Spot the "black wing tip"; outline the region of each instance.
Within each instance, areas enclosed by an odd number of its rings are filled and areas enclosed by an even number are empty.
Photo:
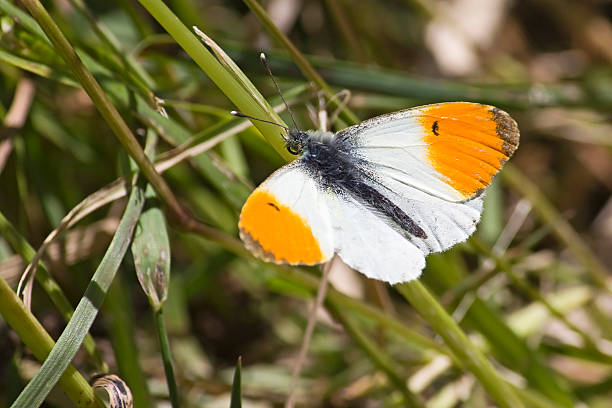
[[[504,141],[502,148],[505,154],[510,158],[514,152],[518,147],[520,139],[520,133],[517,122],[506,112],[496,107],[492,107],[491,111],[493,115],[492,119],[496,122],[496,134]]]

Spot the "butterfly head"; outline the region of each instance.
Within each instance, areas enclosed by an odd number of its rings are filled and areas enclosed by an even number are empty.
[[[302,154],[304,147],[309,136],[306,132],[300,130],[295,128],[292,128],[287,131],[287,135],[285,138],[286,147],[287,151],[293,155],[298,155]]]

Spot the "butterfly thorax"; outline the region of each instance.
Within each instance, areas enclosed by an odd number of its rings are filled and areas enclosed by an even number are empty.
[[[359,171],[353,158],[350,153],[348,146],[334,138],[334,134],[331,132],[309,130],[309,131],[290,132],[286,147],[299,150],[300,160],[305,166],[309,172],[318,182],[323,187],[335,190],[343,184],[360,177],[355,173]]]

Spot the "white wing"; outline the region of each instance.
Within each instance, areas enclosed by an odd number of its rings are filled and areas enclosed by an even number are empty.
[[[328,195],[331,222],[333,226],[335,250],[345,263],[369,277],[385,281],[393,284],[418,278],[425,265],[425,256],[430,253],[443,251],[460,242],[464,241],[474,232],[482,210],[482,201],[480,197],[463,202],[449,202],[393,180],[389,180],[390,184],[383,187],[379,185],[374,187],[393,202],[425,232],[426,238],[420,238],[402,231],[382,214],[362,203],[357,199],[349,195],[342,196]]]
[[[385,184],[377,187],[379,192],[391,200],[425,232],[426,238],[421,238],[407,233],[406,237],[426,255],[433,252],[442,252],[456,244],[464,241],[474,232],[482,211],[482,195],[462,202],[451,202],[429,194],[393,179],[384,178],[380,181]]]
[[[328,261],[334,254],[333,236],[326,198],[319,190],[314,179],[307,174],[298,162],[294,162],[279,169],[254,190],[247,200],[242,209],[239,222],[239,233],[247,248],[257,256],[265,260],[280,263],[312,265]]]
[[[423,106],[376,117],[341,131],[335,136],[350,141],[353,145],[353,153],[369,164],[376,175],[382,177],[396,181],[448,201],[463,201],[477,196],[491,181],[493,177],[518,146],[519,134],[516,122],[506,113],[492,106],[461,102]]]
[[[335,250],[345,263],[370,278],[386,281],[392,284],[417,279],[420,275],[425,265],[425,256],[422,250],[408,240],[404,236],[369,209],[349,195],[343,196],[327,194],[331,221],[333,226],[333,231]]]
[[[416,238],[400,230],[383,216],[348,194],[341,195],[331,192],[322,192],[315,182],[296,161],[278,170],[255,190],[245,204],[241,213],[239,225],[240,235],[248,249],[262,259],[278,263],[301,264],[315,264],[329,261],[336,251],[345,263],[369,277],[394,284],[418,278],[425,265],[426,254],[443,250],[467,238],[474,230],[481,208],[481,202],[479,198],[462,203],[453,203],[445,201],[394,181],[389,186],[371,185],[395,203],[425,231],[427,238]]]

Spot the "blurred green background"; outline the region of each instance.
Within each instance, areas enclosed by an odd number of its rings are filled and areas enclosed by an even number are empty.
[[[443,254],[431,255],[421,281],[528,407],[612,406],[612,295],[609,271],[612,260],[612,67],[612,2],[600,0],[479,1],[475,0],[271,0],[260,4],[276,29],[252,11],[253,1],[175,0],[166,4],[189,30],[195,25],[213,40],[236,65],[274,107],[282,105],[258,57],[263,50],[302,128],[315,128],[312,111],[319,108],[320,85],[305,67],[309,63],[329,86],[329,94],[350,90],[347,105],[333,129],[380,114],[423,104],[459,100],[493,104],[511,113],[521,129],[521,146],[486,194],[485,213],[474,238]],[[285,161],[272,146],[228,111],[255,109],[257,94],[238,103],[229,94],[245,89],[237,72],[223,85],[193,62],[194,53],[179,46],[186,37],[166,32],[170,20],[151,11],[156,2],[56,0],[42,3],[142,146],[150,142],[149,156],[169,169],[162,175],[179,203],[215,232],[192,229],[169,211],[165,212],[171,265],[167,299],[163,308],[179,397],[184,407],[228,407],[236,359],[242,355],[242,405],[252,407],[282,407],[316,289],[319,270],[278,268],[258,262],[235,248],[237,214],[251,189]],[[81,82],[20,2],[0,0],[0,205],[0,276],[14,290],[29,260],[24,242],[37,249],[67,214],[92,193],[98,194],[83,206],[78,220],[53,240],[41,259],[72,307],[79,303],[115,232],[126,205],[125,190],[117,179],[130,176],[129,149],[124,148],[81,86]],[[296,394],[297,405],[339,407],[425,406],[438,408],[500,406],[480,377],[455,354],[428,316],[412,308],[413,297],[348,270],[331,276],[333,288],[318,321]],[[136,407],[169,406],[169,394],[156,327],[156,315],[138,281],[134,255],[128,251],[90,331],[97,348],[78,351],[73,363],[87,380],[99,372],[117,373],[131,388]],[[0,328],[0,406],[10,406],[41,366],[23,334],[10,329],[4,314]],[[55,340],[67,324],[46,283],[33,285],[31,311]],[[48,395],[44,406],[61,407],[74,405],[58,387]],[[292,52],[278,38],[283,34],[296,46]],[[273,127],[266,139],[280,138]],[[178,156],[187,147],[196,153]],[[150,198],[144,210],[157,204]]]

